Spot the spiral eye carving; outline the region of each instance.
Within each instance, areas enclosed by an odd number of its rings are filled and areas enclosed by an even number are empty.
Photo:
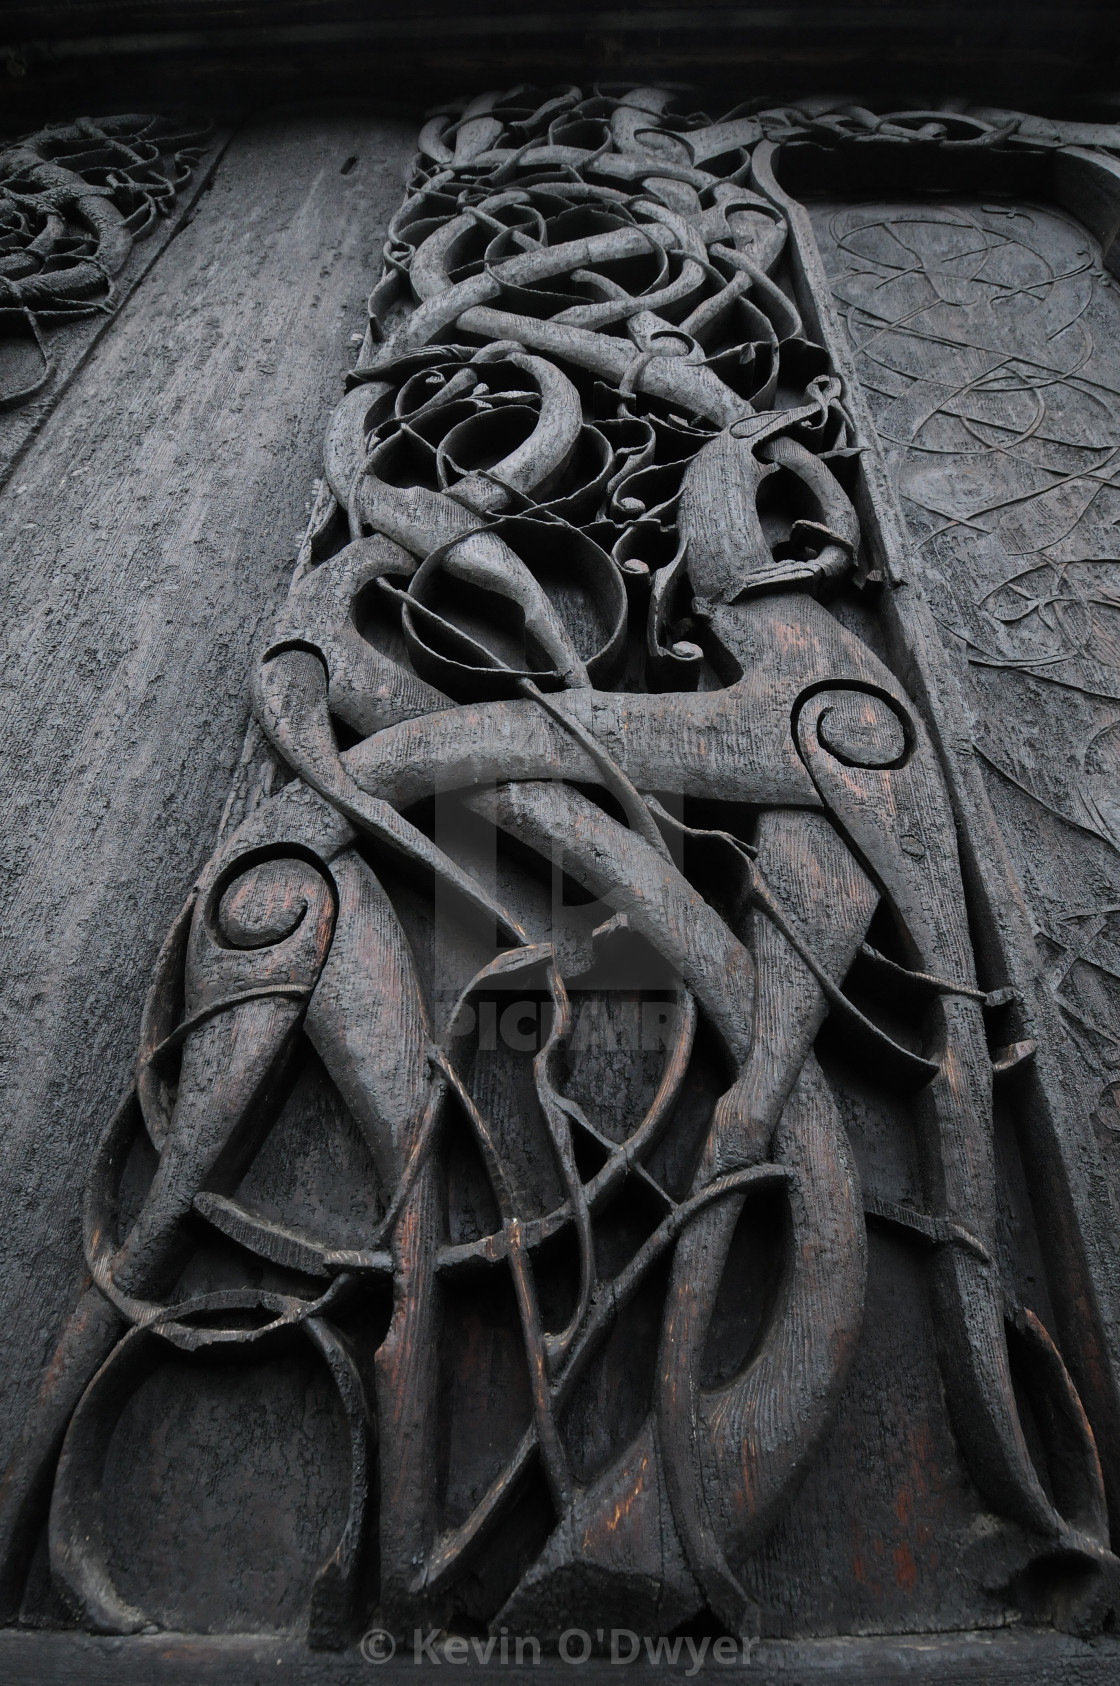
[[[255,949],[274,945],[290,937],[305,919],[309,908],[322,900],[326,887],[321,876],[309,863],[298,858],[264,860],[250,867],[231,882],[220,897],[216,918],[217,933],[223,942],[233,949]]]
[[[818,719],[818,734],[821,744],[840,759],[859,767],[887,767],[897,764],[904,755],[906,744],[905,734],[897,716],[882,699],[870,693],[840,691],[830,696]]]
[[[811,695],[797,713],[796,733],[803,755],[822,749],[846,766],[869,769],[891,769],[905,764],[909,748],[907,728],[899,707],[877,692],[859,686],[823,690]]]

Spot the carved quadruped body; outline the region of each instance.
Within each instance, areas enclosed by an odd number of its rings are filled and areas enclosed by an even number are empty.
[[[314,1644],[343,1644],[376,1605],[388,1627],[464,1619],[547,1636],[569,1624],[672,1627],[709,1616],[736,1634],[765,1624],[754,1567],[832,1431],[863,1337],[870,1218],[928,1252],[928,1299],[947,1410],[983,1524],[999,1530],[1004,1578],[1037,1592],[1039,1564],[1073,1566],[1043,1613],[1076,1626],[1103,1621],[1115,1589],[1099,1419],[1116,1388],[1106,1359],[1088,1412],[1059,1336],[1005,1278],[993,1095],[994,1022],[1017,999],[996,953],[978,957],[954,796],[941,741],[874,631],[885,560],[850,399],[828,337],[806,322],[805,234],[772,173],[775,144],[1013,148],[1014,125],[931,113],[760,111],[712,122],[648,88],[605,94],[512,90],[432,119],[370,303],[371,329],[326,441],[326,477],[290,597],[263,641],[253,677],[254,718],[283,776],[223,838],[166,941],[145,1014],[135,1088],[105,1137],[88,1190],[85,1288],[0,1493],[7,1609],[19,1611],[25,1546],[47,1506],[51,1576],[84,1623],[134,1633],[153,1619],[117,1587],[98,1509],[113,1426],[163,1349],[246,1360],[301,1340],[327,1369],[346,1421],[350,1471],[343,1536],[313,1578],[307,1627]],[[244,1181],[311,1056],[365,1145],[376,1214],[345,1240],[255,1208]],[[914,1133],[917,1197],[896,1202],[862,1186],[836,1061],[897,1100]],[[121,1181],[145,1137],[156,1164],[126,1223],[118,1222]],[[594,1042],[590,1005],[607,1021],[632,1007],[643,1036]],[[459,1350],[455,1320],[474,1296],[494,1332]],[[593,1402],[619,1391],[618,1420],[594,1423]]]

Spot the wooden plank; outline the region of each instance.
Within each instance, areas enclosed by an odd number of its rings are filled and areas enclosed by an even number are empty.
[[[42,475],[18,496],[66,501],[51,549],[34,550],[46,517],[17,526],[13,671],[30,678],[16,771],[35,785],[16,834],[30,894],[15,897],[22,1037],[12,1185],[55,1217],[53,1181],[72,1183],[119,1062],[127,1063],[140,983],[228,770],[240,674],[258,662],[258,727],[298,781],[213,859],[189,936],[181,1008],[169,983],[149,1049],[183,1048],[175,1105],[146,1112],[161,1173],[111,1266],[115,1197],[108,1174],[90,1179],[94,1287],[66,1327],[21,1468],[42,1472],[69,1417],[51,1515],[52,1593],[38,1556],[22,1618],[31,1625],[79,1611],[87,1627],[120,1634],[168,1630],[148,1649],[51,1637],[29,1658],[34,1677],[351,1679],[382,1650],[305,1661],[301,1649],[244,1636],[304,1632],[310,1647],[350,1644],[373,1598],[357,1545],[366,1538],[369,1376],[381,1483],[377,1609],[405,1651],[419,1619],[449,1626],[464,1619],[557,1641],[567,1621],[768,1635],[968,1627],[1025,1616],[1109,1635],[1109,1579],[1067,1562],[1114,1569],[1096,1454],[1058,1351],[1047,1342],[1054,1284],[1089,1310],[1060,1327],[1072,1367],[1088,1368],[1100,1344],[1078,1230],[1093,1220],[1072,1138],[1008,1171],[992,1149],[1004,1116],[982,1011],[1018,1006],[1037,970],[1000,899],[1014,898],[993,825],[960,760],[967,721],[907,557],[900,514],[873,478],[856,515],[849,424],[816,380],[792,412],[775,401],[768,346],[804,368],[779,228],[758,199],[731,208],[690,166],[632,156],[651,112],[632,101],[612,113],[612,169],[648,178],[669,216],[521,249],[463,277],[467,219],[427,235],[410,277],[419,307],[362,364],[387,382],[402,416],[426,392],[421,426],[457,480],[447,497],[361,435],[379,387],[343,406],[328,458],[349,518],[297,567],[298,585],[253,658],[313,406],[293,333],[322,304],[336,229],[319,215],[361,165],[311,126],[266,136],[217,211],[195,262],[81,386]],[[594,667],[639,580],[608,572],[568,623],[534,572],[575,578],[584,539],[528,516],[609,483],[599,454],[577,452],[588,376],[672,408],[677,536],[696,618],[650,661]],[[461,952],[439,894],[429,902],[380,851],[386,842],[524,940],[503,978],[546,964],[567,1094],[495,1053],[479,1007],[460,1069],[428,1040]],[[167,1361],[163,1342],[207,1308],[156,1311],[154,1300],[236,1281],[249,1309],[265,1267],[339,1271],[337,1298],[279,1301],[322,1350],[342,1295],[348,1464],[298,1366]],[[744,390],[707,361],[655,357],[646,296],[548,315],[526,289],[647,254],[687,214],[713,264],[681,254],[671,340],[758,288]],[[597,937],[648,946],[702,1026],[679,1033],[668,1078],[648,1113],[633,1103],[645,1075],[600,1056],[647,1050],[568,1034],[560,955],[578,996]],[[760,1646],[753,1677],[1093,1679],[1102,1655],[1075,1648]],[[599,131],[475,113],[421,143],[468,194],[571,169],[607,172]],[[34,1340],[65,1301],[63,1230],[36,1234],[12,1193],[17,1308],[9,1337],[37,1359]],[[1077,1469],[1068,1506],[1013,1390],[1006,1319],[1079,1436],[1050,1467]],[[447,847],[394,815],[433,789],[513,841],[500,861],[520,927],[472,881],[479,834],[432,812]],[[860,957],[936,995],[900,1043],[844,996]],[[811,333],[838,343],[805,211],[755,172],[794,234]],[[363,1134],[374,1172],[353,1232],[320,1240],[356,1185],[347,1149],[323,1179],[299,1145]],[[424,595],[442,570],[535,618],[535,651],[510,649],[509,620]],[[636,1188],[667,1212],[620,1272],[601,1271]],[[240,1185],[267,1110],[263,1069],[278,1078],[306,1001],[299,1070]],[[465,368],[445,342],[418,380],[398,352],[451,330],[493,342]],[[639,1275],[672,1246],[662,1310],[625,1323]],[[605,1158],[589,1181],[561,1133],[584,1102]],[[580,1300],[544,1247],[580,1214]],[[708,642],[697,689],[662,690],[657,667]],[[381,621],[365,593],[377,570],[423,620]],[[638,791],[674,793],[699,822],[719,803],[740,844]],[[478,1144],[473,1170],[443,1121],[444,1086]],[[175,1282],[200,1219],[257,1259],[204,1243]],[[689,131],[697,156],[724,158],[727,124]],[[868,560],[898,589],[856,599]],[[601,777],[629,826],[576,786]],[[214,1348],[252,1345],[258,1330],[209,1330]],[[318,790],[336,815],[292,833]],[[305,343],[329,361],[331,322],[316,318]],[[23,1534],[3,1556],[17,1610]],[[517,685],[514,659],[570,696]],[[554,862],[591,902],[555,896]],[[788,477],[770,505],[758,495],[771,467]]]
[[[248,718],[249,653],[257,627],[286,591],[331,408],[353,354],[351,341],[413,144],[413,125],[341,116],[253,124],[235,137],[196,213],[103,335],[67,395],[31,446],[0,507],[5,633],[0,799],[4,845],[0,916],[3,1036],[0,1094],[7,1125],[0,1189],[4,1329],[18,1363],[6,1367],[2,1419],[7,1448],[79,1279],[80,1193],[92,1146],[128,1083],[142,1002],[157,949],[193,875],[210,850]]]

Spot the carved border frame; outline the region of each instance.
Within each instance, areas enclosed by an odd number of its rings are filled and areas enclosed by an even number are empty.
[[[1084,124],[1059,125],[998,110],[962,121],[977,132],[974,139],[932,141],[886,117],[877,129],[843,133],[829,151],[801,143],[802,158],[789,170],[790,142],[762,141],[752,153],[752,181],[789,219],[798,303],[834,363],[865,453],[858,512],[871,553],[887,584],[879,608],[893,663],[907,682],[938,748],[957,820],[962,866],[982,947],[1006,969],[999,982],[1016,991],[1014,1035],[1037,1044],[1035,1056],[1017,1073],[1021,1150],[1030,1183],[1045,1190],[1049,1222],[1037,1225],[1060,1333],[1098,1438],[1111,1511],[1120,1513],[1120,1288],[1110,1256],[1109,1237],[1117,1222],[1092,1126],[1078,1106],[1059,1060],[1064,1034],[1055,1000],[1041,977],[1025,899],[975,758],[962,694],[921,583],[913,571],[906,523],[843,329],[831,302],[831,289],[807,209],[782,180],[789,173],[810,187],[824,184],[845,199],[886,186],[913,193],[949,187],[966,192],[1013,187],[1073,215],[1100,244],[1104,268],[1120,276],[1120,156],[1120,129]]]

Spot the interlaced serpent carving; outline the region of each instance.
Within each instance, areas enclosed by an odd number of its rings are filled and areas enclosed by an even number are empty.
[[[866,1268],[865,1201],[837,1103],[813,1049],[827,1019],[853,1061],[914,1097],[925,1204],[869,1208],[926,1250],[946,1397],[970,1473],[990,1510],[1020,1526],[1033,1554],[1110,1568],[1102,1474],[1091,1430],[1055,1341],[1000,1280],[987,1013],[1008,997],[978,985],[952,815],[936,752],[908,693],[855,629],[875,575],[856,511],[858,451],[835,371],[798,314],[787,221],[764,187],[765,133],[799,133],[805,113],[692,117],[647,88],[613,96],[517,91],[433,118],[371,302],[371,333],[327,439],[326,478],[302,567],[253,676],[255,717],[286,773],[206,864],[163,948],[144,1018],[135,1089],[104,1138],[88,1191],[85,1238],[91,1280],[66,1330],[3,1491],[8,1601],[18,1606],[21,1543],[50,1484],[50,1569],[86,1624],[131,1633],[151,1619],[115,1587],[101,1529],[101,1470],[123,1404],[162,1355],[307,1342],[329,1371],[350,1428],[351,1484],[346,1530],[313,1585],[311,1639],[340,1644],[360,1615],[371,1557],[387,1625],[459,1616],[547,1633],[572,1615],[667,1629],[706,1609],[735,1631],[757,1621],[744,1578],[829,1430],[860,1338]],[[254,1210],[241,1183],[310,1045],[364,1135],[379,1203],[359,1246]],[[492,1412],[502,1426],[457,1484],[453,1311],[473,1297],[507,1309],[513,1334]],[[1044,1486],[1032,1460],[1010,1376],[1009,1339],[1029,1355],[1057,1477]],[[243,1281],[183,1294],[185,1263],[216,1234],[239,1250]],[[150,1185],[126,1220],[119,1215],[121,1176],[144,1135],[159,1157]],[[952,123],[913,113],[893,126],[931,144],[959,144]],[[743,1227],[764,1258],[753,1287],[729,1264]],[[1004,131],[961,118],[968,144],[1004,144]],[[756,1306],[727,1328],[726,1294]],[[875,1016],[875,985],[907,1023]],[[872,983],[856,1001],[853,966]]]
[[[115,277],[125,264],[134,242],[150,233],[158,217],[167,215],[178,192],[198,163],[208,128],[147,115],[123,115],[45,128],[0,151],[0,341],[27,340],[34,349],[37,371],[0,386],[0,409],[15,406],[41,390],[51,378],[52,362],[43,330],[112,309]]]

